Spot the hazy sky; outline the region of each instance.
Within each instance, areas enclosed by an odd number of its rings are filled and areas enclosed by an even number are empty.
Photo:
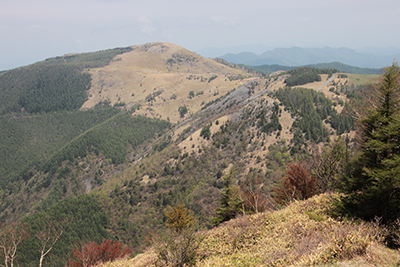
[[[322,47],[327,46],[356,48],[368,46],[383,47],[393,46],[400,48],[400,0],[394,0],[217,0],[63,0],[0,0],[0,70],[9,69],[73,52],[86,52],[147,43],[157,41],[162,41],[174,43],[192,51],[198,51],[206,47],[227,47],[251,44],[261,44],[273,47]]]

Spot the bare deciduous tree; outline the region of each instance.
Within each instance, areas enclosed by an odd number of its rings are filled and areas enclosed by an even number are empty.
[[[262,212],[268,209],[272,209],[274,206],[273,201],[270,195],[264,190],[264,186],[263,179],[261,175],[248,175],[245,179],[241,185],[241,194],[244,201],[243,205],[245,206],[245,209],[255,213]]]
[[[40,242],[40,252],[41,254],[39,262],[39,267],[42,267],[44,257],[49,253],[61,236],[69,224],[71,223],[72,219],[67,217],[62,220],[58,221],[52,220],[49,216],[45,216],[41,231],[37,232],[36,236]]]
[[[334,181],[336,176],[342,171],[344,163],[348,161],[349,155],[349,151],[346,146],[344,138],[339,137],[332,143],[331,147],[326,147],[321,151],[315,148],[311,150],[312,157],[310,161],[310,167],[312,175],[315,177],[320,191],[322,193],[330,190]]]
[[[14,259],[16,258],[16,254],[18,246],[22,244],[24,240],[30,237],[29,227],[27,223],[19,222],[14,222],[7,225],[3,225],[0,234],[0,249],[3,250],[5,266],[8,267],[8,263],[10,262],[10,266],[13,267],[14,265]]]

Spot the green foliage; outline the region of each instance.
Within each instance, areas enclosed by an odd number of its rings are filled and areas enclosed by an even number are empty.
[[[294,74],[286,79],[285,82],[287,86],[293,86],[302,85],[313,82],[317,81],[321,81],[321,78],[319,74],[315,72],[309,71],[310,72],[298,73]]]
[[[338,70],[337,69],[325,68],[305,67],[307,66],[303,67],[301,67],[297,68],[287,71],[287,73],[292,75],[296,75],[304,73],[313,72],[319,74],[326,74],[331,75],[334,73],[338,72]]]
[[[310,67],[321,68],[336,69],[340,72],[342,72],[354,74],[381,74],[382,69],[376,68],[362,68],[348,65],[338,62],[333,62],[329,63],[320,63],[312,65],[310,65]]]
[[[189,93],[189,97],[191,100],[194,96],[195,98],[195,94],[193,90],[192,89]]]
[[[0,113],[4,114],[12,112],[21,113],[22,108],[25,112],[32,113],[52,112],[55,111],[72,110],[80,108],[87,98],[86,90],[90,88],[91,79],[89,73],[82,73],[78,67],[73,65],[50,65],[36,64],[26,67],[12,70],[0,75]]]
[[[66,64],[78,66],[82,70],[86,68],[99,68],[108,65],[109,63],[115,56],[132,51],[132,47],[123,47],[121,48],[117,48],[94,52],[66,55],[59,57],[51,58],[39,63],[41,64],[48,65],[61,64],[65,63]]]
[[[161,95],[163,91],[161,90],[154,92],[146,96],[145,100],[148,102],[155,101],[157,96]]]
[[[275,95],[291,113],[296,119],[292,126],[291,130],[295,135],[295,146],[301,145],[302,139],[301,135],[304,134],[305,139],[317,142],[325,140],[328,136],[328,132],[323,128],[322,121],[325,120],[340,134],[351,131],[354,124],[354,120],[351,116],[337,113],[333,106],[332,101],[324,96],[323,92],[316,92],[315,90],[303,88],[295,88],[285,87],[276,91]]]
[[[330,77],[334,73],[339,71],[335,69],[324,69],[305,67],[301,67],[299,68],[298,68],[287,71],[287,73],[291,75],[291,76],[286,79],[285,82],[287,86],[292,86],[303,85],[307,83],[318,81],[321,81],[321,78],[319,74],[328,74]]]
[[[338,62],[332,62],[330,63],[322,63],[307,65],[307,67],[315,68],[330,69],[335,69],[341,72],[356,74],[381,74],[381,69],[365,68],[356,67],[348,65]],[[249,66],[243,66],[246,68],[263,73],[264,74],[269,74],[281,70],[286,71],[297,68],[295,67],[278,65],[274,64],[274,65]]]
[[[208,125],[203,126],[201,130],[200,135],[201,136],[205,139],[209,140],[211,136],[211,132],[210,130],[211,124],[206,124]]]
[[[223,182],[216,179],[218,170],[225,169],[228,163],[223,165],[221,153],[227,153],[228,158],[224,158],[227,162],[235,164],[234,171],[242,167],[231,159],[236,155],[231,149],[231,143],[222,151],[213,146],[203,148],[202,153],[198,156],[190,154],[184,157],[173,143],[160,152],[155,152],[154,156],[142,159],[143,166],[138,165],[130,171],[136,175],[129,174],[124,182],[116,187],[110,192],[105,192],[110,199],[105,202],[105,208],[112,216],[109,220],[113,222],[110,232],[122,242],[131,245],[138,253],[145,247],[145,238],[150,232],[159,232],[164,226],[166,218],[163,214],[163,210],[169,205],[173,207],[181,203],[190,209],[198,219],[200,226],[209,226],[210,211],[214,211],[220,195],[220,190],[223,186]],[[152,181],[145,184],[142,179],[147,174]],[[167,162],[172,158],[176,158],[176,163]],[[221,166],[216,169],[216,165]]]
[[[60,202],[48,209],[30,216],[23,220],[29,224],[31,229],[32,235],[21,247],[17,261],[20,266],[29,266],[36,265],[40,256],[39,249],[39,245],[36,235],[42,228],[44,219],[47,215],[54,220],[59,221],[67,217],[72,218],[72,221],[61,236],[48,256],[46,256],[45,262],[47,266],[65,266],[71,254],[71,247],[81,240],[93,240],[99,243],[105,238],[112,239],[106,229],[108,221],[107,217],[100,209],[98,201],[94,195],[82,195],[80,196],[67,199]]]
[[[19,106],[24,109],[29,113],[38,113],[79,109],[87,99],[87,95],[86,90],[90,88],[90,74],[86,73],[81,73],[78,67],[66,65],[60,65],[58,66],[46,66],[39,70],[38,71],[36,81],[32,81],[28,90],[21,95],[18,101]]]
[[[97,108],[92,110],[44,114],[31,116],[15,117],[10,117],[0,116],[0,168],[1,176],[0,185],[3,186],[9,181],[13,181],[19,177],[26,181],[30,178],[27,172],[31,165],[40,166],[67,143],[96,125],[116,115],[120,111],[110,108]]]
[[[170,125],[169,122],[157,119],[152,119],[141,116],[132,116],[126,112],[121,112],[108,120],[92,128],[81,135],[75,138],[55,153],[52,156],[44,165],[43,170],[47,172],[54,166],[58,166],[63,160],[68,160],[72,161],[79,157],[85,157],[89,151],[103,151],[106,157],[111,159],[114,164],[119,164],[124,163],[128,145],[135,147],[140,144],[145,140],[153,137],[155,133],[162,131]]]
[[[113,107],[122,107],[126,105],[125,102],[118,102],[114,103]]]
[[[90,87],[91,79],[90,74],[84,72],[84,68],[93,68],[107,65],[115,55],[130,51],[132,48],[118,48],[105,51],[64,56],[50,59],[28,66],[11,70],[0,74],[0,114],[7,114],[12,112],[21,113],[22,111],[30,113],[37,113],[79,109],[87,98],[87,91]]]
[[[214,133],[212,137],[213,143],[217,148],[221,148],[223,149],[227,147],[229,142],[230,140],[231,142],[231,135],[234,130],[235,130],[234,127],[230,121],[227,121],[226,123],[220,126],[220,131]],[[217,119],[216,124],[217,126],[219,123]]]
[[[216,211],[217,216],[213,218],[213,224],[216,226],[224,222],[234,218],[241,212],[242,208],[243,200],[240,194],[240,190],[237,185],[232,184],[232,175],[231,173],[223,178],[225,185],[221,192],[220,204]]]
[[[275,101],[272,110],[272,114],[269,120],[266,115],[268,110],[264,109],[263,109],[261,114],[258,116],[260,119],[259,124],[258,122],[261,131],[266,133],[268,134],[275,131],[279,131],[283,129],[279,121],[279,113],[280,109],[279,108],[279,104]]]
[[[269,152],[267,156],[267,167],[272,170],[277,170],[282,168],[288,163],[293,161],[289,150],[289,146],[287,145],[285,141],[279,141],[274,144],[271,144],[268,148]]]
[[[400,170],[400,95],[399,87],[400,81],[400,68],[396,62],[390,67],[386,68],[376,92],[375,96],[368,100],[376,102],[373,109],[364,116],[360,121],[360,132],[362,140],[362,144],[359,154],[350,164],[351,171],[343,175],[339,188],[347,194],[342,200],[342,204],[346,212],[367,219],[372,219],[376,216],[382,217],[384,222],[392,222],[400,217],[400,182],[399,178]]]
[[[180,113],[180,118],[183,118],[188,111],[187,107],[184,105],[185,106],[180,106],[178,109],[179,115]]]
[[[210,83],[210,82],[218,77],[217,75],[215,75],[211,76],[208,80],[208,83]]]

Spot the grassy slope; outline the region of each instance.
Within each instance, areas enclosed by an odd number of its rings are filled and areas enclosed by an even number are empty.
[[[126,103],[128,107],[138,103],[143,107],[139,112],[148,116],[166,119],[168,117],[174,123],[181,119],[178,112],[178,107],[186,105],[191,113],[195,113],[201,109],[201,102],[206,103],[243,84],[243,80],[229,80],[228,76],[249,76],[243,71],[235,69],[202,57],[173,44],[163,43],[153,43],[133,47],[133,51],[117,56],[109,65],[98,69],[91,69],[92,79],[92,86],[89,92],[89,98],[82,108],[88,108],[92,107],[101,100],[109,99],[112,104],[119,101]],[[153,102],[145,101],[146,96],[158,91],[163,91]],[[189,93],[192,89],[196,93],[203,91],[202,95],[189,99]],[[214,75],[219,76],[210,82],[207,80]],[[177,99],[170,99],[175,94]],[[169,65],[168,60],[173,63]]]
[[[320,195],[304,201],[294,202],[284,209],[239,217],[208,231],[200,232],[205,238],[199,249],[199,258],[197,266],[308,266],[312,265],[323,266],[396,266],[398,259],[398,251],[387,249],[383,244],[380,236],[382,230],[376,224],[338,220],[329,216],[329,211],[332,207],[332,199],[338,196],[332,195]],[[130,260],[127,259],[101,265],[102,267],[155,266],[157,255],[150,249]]]

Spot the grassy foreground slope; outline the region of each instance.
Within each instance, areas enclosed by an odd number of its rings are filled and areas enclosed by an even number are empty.
[[[197,266],[326,266],[395,266],[398,262],[398,252],[384,247],[381,236],[384,230],[377,224],[336,219],[329,215],[334,199],[338,196],[323,194],[304,201],[293,202],[287,207],[281,210],[271,211],[240,217],[227,222],[218,227],[211,230],[197,233],[205,237],[198,252]],[[146,253],[139,255],[132,259],[127,259],[101,265],[103,267],[148,266],[157,266],[157,254],[150,248]]]

